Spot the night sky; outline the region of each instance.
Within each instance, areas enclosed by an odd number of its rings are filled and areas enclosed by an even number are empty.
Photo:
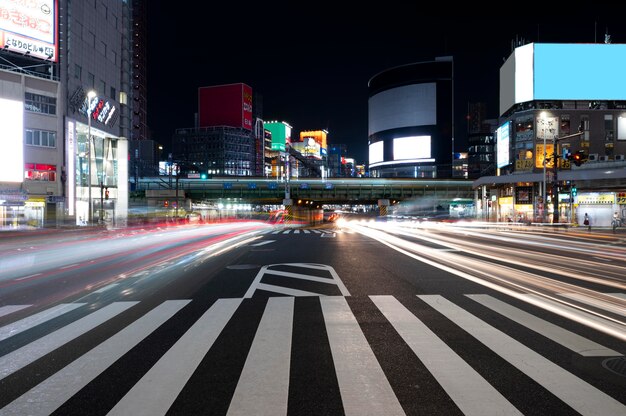
[[[570,16],[556,12],[544,13],[545,18],[506,18],[448,17],[425,15],[418,11],[418,4],[385,10],[348,12],[318,6],[305,10],[300,2],[288,7],[246,5],[239,2],[207,2],[205,6],[176,7],[162,0],[148,2],[148,121],[153,139],[169,148],[175,128],[192,128],[197,107],[197,89],[201,86],[243,82],[262,95],[264,120],[284,120],[294,127],[293,137],[298,137],[301,130],[328,129],[330,144],[348,144],[348,153],[359,163],[367,162],[367,118],[368,80],[377,73],[395,66],[452,55],[455,61],[455,124],[457,151],[466,151],[466,115],[468,102],[487,102],[489,118],[497,118],[499,68],[511,52],[511,42],[522,38],[529,42],[602,43],[607,29],[613,43],[626,43],[626,29],[620,21],[623,10],[607,9],[601,13],[585,10],[585,16]],[[580,57],[572,57],[572,62],[564,62],[564,69]],[[533,8],[529,6],[527,15],[532,16]]]

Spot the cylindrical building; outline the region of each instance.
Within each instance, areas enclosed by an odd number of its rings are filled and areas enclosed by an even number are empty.
[[[442,57],[433,61],[413,63],[385,70],[371,78],[368,85],[369,91],[369,127],[368,131],[369,147],[369,166],[370,176],[375,177],[448,178],[452,176],[453,128],[453,57]]]

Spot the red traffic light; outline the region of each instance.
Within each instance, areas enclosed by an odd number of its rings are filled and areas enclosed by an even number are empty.
[[[584,150],[580,150],[573,154],[573,160],[576,166],[580,166],[582,164],[586,161],[585,152]]]

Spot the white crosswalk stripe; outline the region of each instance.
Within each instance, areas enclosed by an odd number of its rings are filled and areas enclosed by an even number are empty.
[[[446,345],[450,329],[444,336],[424,318],[437,312],[457,327],[455,331],[474,338],[545,390],[551,393],[550,400],[559,400],[583,415],[626,414],[625,404],[525,345],[511,334],[506,334],[441,295],[421,295],[401,301],[392,295],[368,296],[353,304],[346,296],[314,296],[320,310],[313,317],[323,328],[319,336],[323,337],[336,380],[337,397],[345,415],[402,415],[409,412],[402,406],[415,400],[405,390],[397,392],[391,378],[404,369],[390,367],[369,342],[367,334],[352,308],[364,301],[383,314],[375,326],[383,325],[394,331],[445,393],[464,415],[517,415],[522,413],[508,393],[498,391],[499,385],[490,378],[489,362],[478,367],[465,361],[465,354],[455,350],[459,345]],[[231,397],[221,398],[224,407],[218,413],[232,415],[264,415],[289,414],[291,403],[290,379],[298,348],[316,348],[316,343],[303,345],[295,335],[298,295],[285,292],[286,296],[268,297],[266,303],[259,299],[234,298],[217,300],[193,322],[162,356],[154,358],[154,364],[143,374],[137,374],[136,383],[109,405],[109,415],[165,415],[178,405],[177,398],[188,385],[198,381],[192,377],[230,321],[253,318],[248,314],[235,314],[244,302],[253,302],[258,319],[250,346],[238,352],[243,366],[232,383]],[[24,391],[19,391],[0,410],[0,415],[47,415],[56,411],[94,381],[111,383],[104,379],[107,369],[120,364],[120,359],[132,350],[150,347],[143,341],[192,302],[187,299],[165,301],[122,327],[110,337],[77,357],[50,376],[30,385],[25,379]],[[72,322],[0,357],[0,379],[26,371],[25,367],[132,307],[139,302],[114,302]],[[538,317],[501,299],[482,294],[468,294],[475,307],[507,319],[554,341],[551,347],[575,352],[582,357],[618,357],[622,354],[550,322],[549,314]],[[7,335],[10,327],[23,332],[48,321],[41,312],[0,328]],[[78,303],[62,305],[43,311],[56,318],[83,305]],[[392,354],[398,346],[386,345],[385,354]],[[10,345],[11,332],[0,346]],[[293,277],[294,271],[278,274]],[[415,309],[408,308],[408,302],[413,302]],[[0,382],[0,399],[4,386]],[[216,413],[205,408],[207,414]]]
[[[0,357],[0,380],[11,374],[70,341],[85,333],[138,303],[136,302],[116,302],[94,312],[70,324],[4,356]]]
[[[509,336],[494,328],[439,295],[420,295],[419,297],[433,308],[458,325],[489,348],[527,375],[581,414],[586,415],[611,415],[626,414],[626,406],[582,380],[553,363]]]
[[[521,413],[476,372],[472,367],[463,360],[425,325],[394,298],[390,296],[373,296],[372,300],[394,327],[400,335],[434,376],[462,411],[467,415],[521,415]]]
[[[31,306],[33,305],[6,305],[2,307],[0,307],[0,317],[13,313]]]
[[[47,415],[54,411],[117,360],[187,304],[189,300],[167,301],[151,311],[112,337],[29,391],[1,410],[3,415]]]
[[[496,312],[550,339],[583,356],[621,356],[622,354],[610,349],[604,347],[594,342],[537,317],[533,315],[487,295],[466,295],[470,298]]]
[[[293,296],[283,298],[270,298],[251,347],[227,413],[228,416],[249,415],[271,415],[287,414],[292,328],[294,301]]]
[[[84,305],[84,303],[74,303],[70,304],[61,304],[38,313],[11,324],[5,326],[0,329],[0,341],[9,338],[37,325],[41,324]]]
[[[217,301],[178,341],[118,403],[107,415],[141,415],[152,416],[165,414],[191,376],[193,372],[219,335],[238,307],[242,299],[223,299]]]

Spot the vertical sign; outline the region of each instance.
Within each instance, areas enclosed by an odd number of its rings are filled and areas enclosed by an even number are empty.
[[[252,112],[253,99],[252,94],[252,88],[246,84],[242,84],[242,94],[243,98],[242,107],[242,120],[244,129],[252,130],[252,125],[253,121]]]
[[[67,193],[68,215],[73,216],[75,208],[75,190],[76,182],[75,177],[76,173],[75,168],[76,157],[75,129],[75,123],[71,120],[67,120],[67,151],[66,158],[67,164],[66,175]]]

